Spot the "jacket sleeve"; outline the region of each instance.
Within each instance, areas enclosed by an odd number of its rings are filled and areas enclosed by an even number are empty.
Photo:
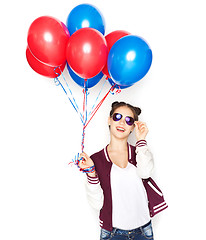
[[[99,178],[97,177],[91,177],[87,175],[87,179],[85,184],[86,186],[86,192],[88,201],[91,206],[95,209],[99,211],[102,208],[103,204],[104,196],[103,198],[103,193],[102,189],[100,185]]]
[[[145,140],[141,140],[136,143],[136,156],[137,168],[137,172],[140,178],[145,179],[150,178],[154,167],[154,163],[152,154],[149,149]]]

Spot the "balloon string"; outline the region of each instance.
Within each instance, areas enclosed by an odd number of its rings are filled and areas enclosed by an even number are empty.
[[[87,102],[88,90],[86,87],[86,78],[84,83],[84,87],[83,94],[84,92],[83,104],[83,116],[84,121],[82,122],[83,124],[82,138],[81,147],[82,153],[84,149],[85,135],[85,130],[87,126],[96,113],[103,103],[109,94],[110,93],[111,93],[114,91],[115,87],[116,84],[113,85],[106,94],[96,106],[95,109],[92,110],[89,115],[89,119],[88,120],[87,111]],[[72,162],[69,163],[69,165],[73,163],[74,164],[81,170],[79,171],[85,172],[87,173],[92,172],[96,169],[95,168],[93,165],[91,168],[86,169],[82,169],[79,167],[79,163],[82,159],[79,154],[73,159],[72,158]],[[100,94],[102,90],[102,88],[97,98],[98,99]],[[96,101],[97,103],[97,100]]]
[[[91,115],[92,111],[93,111],[96,104],[100,96],[100,95],[102,92],[106,82],[107,82],[107,77],[106,80],[105,79],[103,86],[102,84],[102,88],[101,88],[99,93],[92,107],[90,112],[89,113],[89,117]]]
[[[95,165],[90,166],[92,167],[86,168],[80,168],[79,164],[82,159],[81,157],[80,159],[80,154],[78,153],[72,161],[72,162],[69,163],[69,165],[73,163],[74,164],[78,167],[81,172],[86,173],[91,173],[95,171]]]
[[[64,92],[67,96],[70,102],[74,108],[75,110],[79,115],[83,125],[82,137],[81,148],[83,153],[84,148],[85,136],[85,130],[87,126],[96,113],[103,103],[111,91],[111,94],[114,90],[116,84],[113,85],[106,94],[97,105],[96,104],[98,100],[105,84],[105,82],[103,85],[99,93],[91,110],[89,114],[89,118],[88,120],[87,106],[87,102],[88,90],[86,87],[86,83],[87,79],[84,79],[84,87],[83,94],[84,92],[83,103],[83,115],[80,111],[75,99],[69,86],[60,68],[59,67],[56,67],[54,70],[54,71],[57,76],[58,77],[54,78],[54,81],[57,86],[60,85]],[[68,89],[71,96],[71,98],[70,98],[68,93],[65,88],[61,82],[59,78],[60,74],[55,71],[58,68],[59,68],[59,69]],[[81,159],[74,158],[76,159],[72,160],[74,164],[78,166],[78,163]],[[85,169],[85,171],[83,172],[85,172],[89,169]]]
[[[85,133],[85,129],[88,124],[94,116],[98,110],[109,94],[110,92],[114,90],[115,86],[115,85],[112,86],[107,93],[102,99],[92,112],[91,115],[90,119],[87,122],[87,101],[88,89],[86,87],[86,79],[84,79],[84,87],[83,94],[84,92],[83,105],[83,120],[84,118],[83,124],[82,141],[81,143],[82,153],[84,149]],[[87,169],[81,169],[80,167],[80,171],[87,173],[92,172],[95,170],[95,166],[93,166]],[[79,154],[78,153],[78,157],[73,160],[74,164],[78,166],[79,168],[79,163],[82,159],[83,158],[79,158]]]
[[[73,96],[71,89],[70,89],[68,84],[60,68],[58,67],[57,67],[53,69],[55,70],[54,71],[57,76],[58,77],[54,78],[54,81],[57,87],[58,86],[60,85],[67,97],[75,110],[79,115],[80,117],[80,119],[82,123],[84,122],[83,117],[81,113],[74,97]],[[71,97],[72,95],[73,101],[72,100],[69,96],[69,95],[65,88],[61,82],[59,78],[60,74],[55,71],[58,68],[59,68],[62,76],[63,76],[63,78],[67,85],[67,87],[69,90]]]
[[[84,95],[83,102],[83,117],[85,123],[87,120],[87,102],[88,88],[87,90],[86,85],[87,79],[84,79],[84,87],[83,91]]]
[[[78,114],[79,114],[79,112],[72,101],[68,95],[68,94],[61,82],[60,83],[59,79],[55,78],[54,81],[56,85],[56,86],[60,85],[67,96],[70,102]],[[83,124],[83,119],[80,115],[80,118]]]
[[[86,85],[87,79],[84,79],[84,87],[83,94],[84,92],[83,105],[83,128],[82,137],[82,141],[81,145],[82,151],[83,153],[84,148],[85,132],[85,125],[87,121],[87,102],[88,88],[87,90]]]
[[[82,115],[77,104],[72,92],[68,84],[68,82],[67,82],[65,77],[62,71],[61,72],[61,68],[60,70],[64,80],[71,95],[73,99],[73,101],[82,119]]]
[[[107,93],[102,99],[92,112],[90,117],[85,126],[85,129],[89,123],[96,113],[100,107],[107,97],[109,95],[110,91],[113,91],[115,87],[115,85],[113,85],[109,90]]]

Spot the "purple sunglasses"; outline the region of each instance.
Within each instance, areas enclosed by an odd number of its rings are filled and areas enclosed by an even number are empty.
[[[126,116],[125,119],[126,123],[130,126],[132,126],[134,123],[134,118],[130,117],[131,116]],[[118,113],[114,113],[112,117],[114,121],[118,121],[123,117],[122,114]]]

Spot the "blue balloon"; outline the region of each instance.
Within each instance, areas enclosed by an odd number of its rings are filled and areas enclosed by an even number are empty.
[[[141,38],[137,36],[132,35],[128,35],[118,40],[112,47],[110,51],[108,56],[108,60],[107,64],[109,73],[113,81],[117,84],[121,86],[130,86],[137,82],[145,76],[149,70],[152,62],[152,52],[150,48],[146,42]]]
[[[71,35],[76,31],[82,28],[87,27],[93,28],[99,31],[104,35],[105,31],[105,26],[104,28],[105,23],[104,19],[100,12],[97,8],[90,4],[81,4],[72,9],[67,18],[66,24],[70,34]]]
[[[67,67],[70,75],[73,80],[80,86],[84,88],[84,79],[80,77],[70,68],[68,64],[67,63]],[[87,79],[86,84],[86,88],[90,88],[94,86],[100,81],[103,76],[103,74],[101,71],[100,73],[95,76],[95,77]]]

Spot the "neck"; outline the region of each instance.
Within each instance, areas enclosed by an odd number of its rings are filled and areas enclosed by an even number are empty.
[[[127,139],[119,139],[113,138],[111,137],[109,145],[109,149],[114,151],[118,150],[117,151],[127,150]]]

